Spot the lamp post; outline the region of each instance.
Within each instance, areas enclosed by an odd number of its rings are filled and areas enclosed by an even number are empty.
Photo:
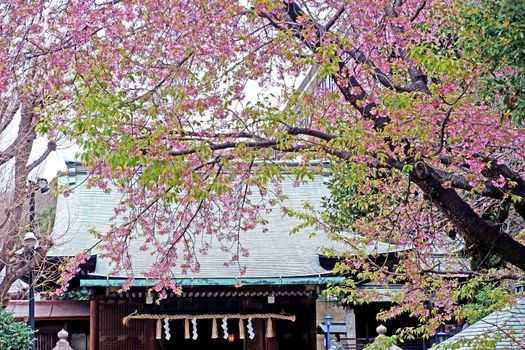
[[[326,326],[326,349],[329,350],[331,346],[331,342],[330,329],[331,324],[333,319],[334,318],[329,315],[326,315],[324,318],[324,322]]]
[[[33,188],[30,193],[29,208],[29,231],[25,235],[23,241],[26,247],[30,248],[31,254],[29,259],[34,260],[34,255],[38,245],[38,240],[34,233],[35,229],[35,191]],[[29,272],[29,276],[28,280],[29,286],[28,305],[29,303],[28,319],[32,332],[33,339],[32,340],[31,350],[35,350],[35,333],[36,329],[35,324],[35,313],[34,290],[34,276],[33,261],[30,261],[31,268]],[[45,193],[49,192],[49,188],[47,180],[43,179],[38,179],[37,185],[41,193]],[[31,182],[30,185],[34,185]]]

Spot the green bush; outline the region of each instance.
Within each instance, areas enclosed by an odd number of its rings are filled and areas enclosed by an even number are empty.
[[[32,344],[32,331],[30,327],[22,322],[14,321],[10,313],[0,309],[0,349],[5,350],[28,350]]]
[[[525,0],[480,0],[465,2],[462,38],[466,52],[470,52],[483,65],[487,78],[485,87],[482,91],[488,101],[506,111],[507,116],[517,123],[525,124],[525,52],[524,48],[525,44]]]

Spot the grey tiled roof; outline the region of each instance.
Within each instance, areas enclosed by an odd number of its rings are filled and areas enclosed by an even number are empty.
[[[325,274],[329,272],[319,265],[317,248],[324,239],[324,235],[308,238],[312,231],[304,230],[293,236],[289,236],[290,229],[296,224],[295,220],[283,216],[280,210],[273,210],[266,218],[269,222],[265,233],[260,226],[252,231],[241,233],[242,244],[249,249],[249,256],[241,258],[240,263],[249,267],[245,277],[302,276]],[[53,232],[55,245],[49,255],[58,256],[71,256],[98,243],[89,231],[93,228],[103,232],[109,229],[109,220],[113,213],[113,207],[121,200],[121,195],[113,190],[109,195],[97,188],[87,188],[84,181],[86,175],[77,175],[75,190],[67,197],[62,196],[58,197],[55,225]],[[202,269],[195,277],[204,278],[239,277],[239,267],[231,265],[227,267],[223,264],[228,261],[231,253],[222,251],[219,247],[213,247],[207,255],[198,256]],[[322,181],[315,181],[300,187],[300,191],[289,182],[284,184],[284,190],[290,195],[286,205],[300,209],[302,200],[310,200],[318,204],[321,197],[327,193]],[[138,243],[132,246],[134,270],[137,278],[147,271],[154,258],[147,252],[139,252]],[[112,269],[107,260],[98,259],[96,269],[93,274],[103,276],[110,274]],[[175,277],[191,277],[174,270]]]
[[[9,294],[12,294],[17,293],[24,290],[28,288],[28,284],[19,279],[17,279],[10,287],[8,291]],[[3,280],[5,275],[5,269],[4,269],[0,271],[0,284]]]
[[[525,345],[525,300],[519,300],[516,305],[494,312],[447,340],[432,348],[437,350],[452,349],[464,350],[479,349],[489,349],[506,350],[523,349]]]
[[[274,277],[313,276],[331,273],[320,266],[319,261],[320,247],[334,246],[323,232],[314,232],[310,229],[305,229],[296,234],[290,235],[290,230],[298,223],[295,219],[284,216],[280,209],[276,207],[265,217],[268,222],[265,233],[261,226],[251,231],[241,233],[240,239],[243,246],[249,249],[249,257],[240,257],[240,265],[247,265],[247,273],[242,277]],[[86,175],[76,175],[75,190],[67,197],[62,196],[58,197],[55,225],[53,232],[55,245],[48,255],[59,256],[71,256],[96,244],[97,240],[88,232],[93,228],[103,232],[109,229],[109,220],[113,212],[113,207],[121,200],[121,195],[113,190],[109,195],[97,188],[87,188],[84,180]],[[198,257],[201,267],[199,273],[184,275],[178,270],[174,270],[175,278],[230,278],[239,276],[239,269],[237,265],[227,267],[223,264],[229,260],[231,253],[222,251],[216,243],[209,253]],[[301,209],[303,201],[310,201],[315,207],[319,207],[323,196],[329,195],[321,176],[313,181],[296,188],[291,180],[286,180],[283,184],[283,190],[287,195],[286,206],[295,209]],[[138,243],[131,246],[135,276],[140,277],[146,272],[154,259],[149,252],[140,252]],[[106,276],[111,274],[112,269],[108,261],[99,258],[93,275]],[[368,250],[380,253],[394,248],[387,244],[376,244]],[[117,273],[113,277],[124,277],[124,274]],[[61,183],[67,182],[68,178],[61,178]]]

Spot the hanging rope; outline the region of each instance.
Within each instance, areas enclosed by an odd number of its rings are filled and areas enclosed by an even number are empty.
[[[268,318],[266,322],[266,338],[270,338],[274,337],[273,327],[272,323],[272,319],[270,318]]]
[[[155,339],[160,340],[162,337],[162,331],[161,327],[162,327],[161,323],[161,319],[158,319],[156,323],[156,335]]]
[[[184,327],[185,329],[184,334],[184,338],[186,339],[190,339],[189,321],[188,319],[185,319],[184,322]]]
[[[270,318],[295,322],[296,317],[292,315],[286,315],[269,313],[263,314],[257,313],[259,314],[204,314],[200,315],[184,314],[173,315],[163,314],[131,314],[123,318],[122,323],[127,326],[131,319],[147,319],[154,320],[167,319],[171,320],[204,319],[224,318],[239,319],[268,319]]]
[[[245,335],[244,322],[242,319],[239,319],[239,339],[245,339]]]
[[[215,317],[212,322],[212,333],[211,338],[213,339],[217,339],[218,337],[217,323]]]

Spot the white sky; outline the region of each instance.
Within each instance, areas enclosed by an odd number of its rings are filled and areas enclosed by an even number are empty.
[[[55,177],[58,171],[62,170],[66,170],[64,160],[76,159],[76,155],[79,151],[79,147],[74,143],[64,140],[59,140],[57,146],[57,151],[51,153],[43,163],[32,171],[30,175],[30,179],[45,178],[49,181]],[[20,113],[18,112],[4,132],[0,136],[0,151],[4,150],[15,140],[20,120]],[[30,162],[38,157],[46,150],[48,141],[47,138],[39,137],[34,142],[30,158]],[[5,181],[9,181],[10,176],[4,176],[11,172],[13,164],[10,162],[0,168],[0,174],[2,174],[0,181],[0,185],[5,185]]]

